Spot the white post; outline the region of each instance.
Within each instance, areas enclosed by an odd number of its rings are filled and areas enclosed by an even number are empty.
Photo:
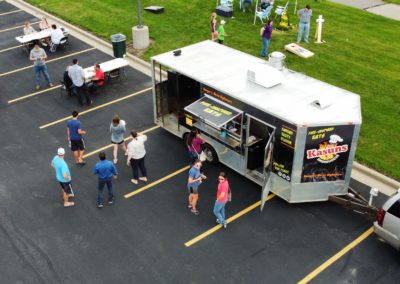
[[[258,6],[258,0],[256,2],[255,10],[254,8],[255,12],[254,17],[254,21],[253,25],[255,25],[256,21],[257,10]],[[240,0],[240,4],[241,2],[243,0]]]
[[[316,43],[323,43],[322,39],[321,41],[322,31],[322,25],[324,21],[324,18],[323,20],[322,15],[319,15],[318,19],[315,21],[318,23],[317,28],[317,39]]]

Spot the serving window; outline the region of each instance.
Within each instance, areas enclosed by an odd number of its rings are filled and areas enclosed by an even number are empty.
[[[207,135],[211,136],[235,149],[239,150],[241,142],[242,132],[243,112],[213,98],[206,95],[195,102],[185,107],[185,111],[190,115],[186,115],[186,125],[193,126],[199,129]]]

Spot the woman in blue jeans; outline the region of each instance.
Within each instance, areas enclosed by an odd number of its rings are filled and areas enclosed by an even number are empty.
[[[219,176],[218,177],[219,182],[217,194],[217,199],[216,199],[213,211],[214,214],[217,218],[216,222],[220,224],[226,229],[227,227],[227,223],[225,219],[225,206],[228,201],[229,193],[229,185],[226,174],[224,172],[220,172]]]
[[[30,52],[30,60],[33,61],[36,80],[36,90],[40,89],[41,85],[41,73],[43,73],[47,82],[48,82],[49,88],[53,86],[52,82],[48,73],[47,67],[45,61],[47,59],[47,55],[43,49],[39,47],[39,42],[35,42],[33,49]]]
[[[260,33],[263,45],[263,47],[261,51],[261,55],[262,57],[266,57],[268,54],[268,49],[272,33],[272,26],[273,22],[272,20],[268,20],[267,24],[263,27],[261,28]]]

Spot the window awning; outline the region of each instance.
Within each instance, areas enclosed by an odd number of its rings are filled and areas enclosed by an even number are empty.
[[[219,102],[208,96],[205,96],[193,103],[185,107],[185,112],[186,111],[199,118],[206,121],[208,123],[219,128],[242,113],[242,112],[238,110],[228,106],[225,104]]]

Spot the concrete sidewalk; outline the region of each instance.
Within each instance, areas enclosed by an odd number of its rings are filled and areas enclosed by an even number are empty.
[[[329,0],[329,1],[344,5],[350,6],[356,8],[365,10],[371,13],[383,16],[392,19],[396,20],[400,20],[400,5],[396,4],[389,4],[380,0]]]

